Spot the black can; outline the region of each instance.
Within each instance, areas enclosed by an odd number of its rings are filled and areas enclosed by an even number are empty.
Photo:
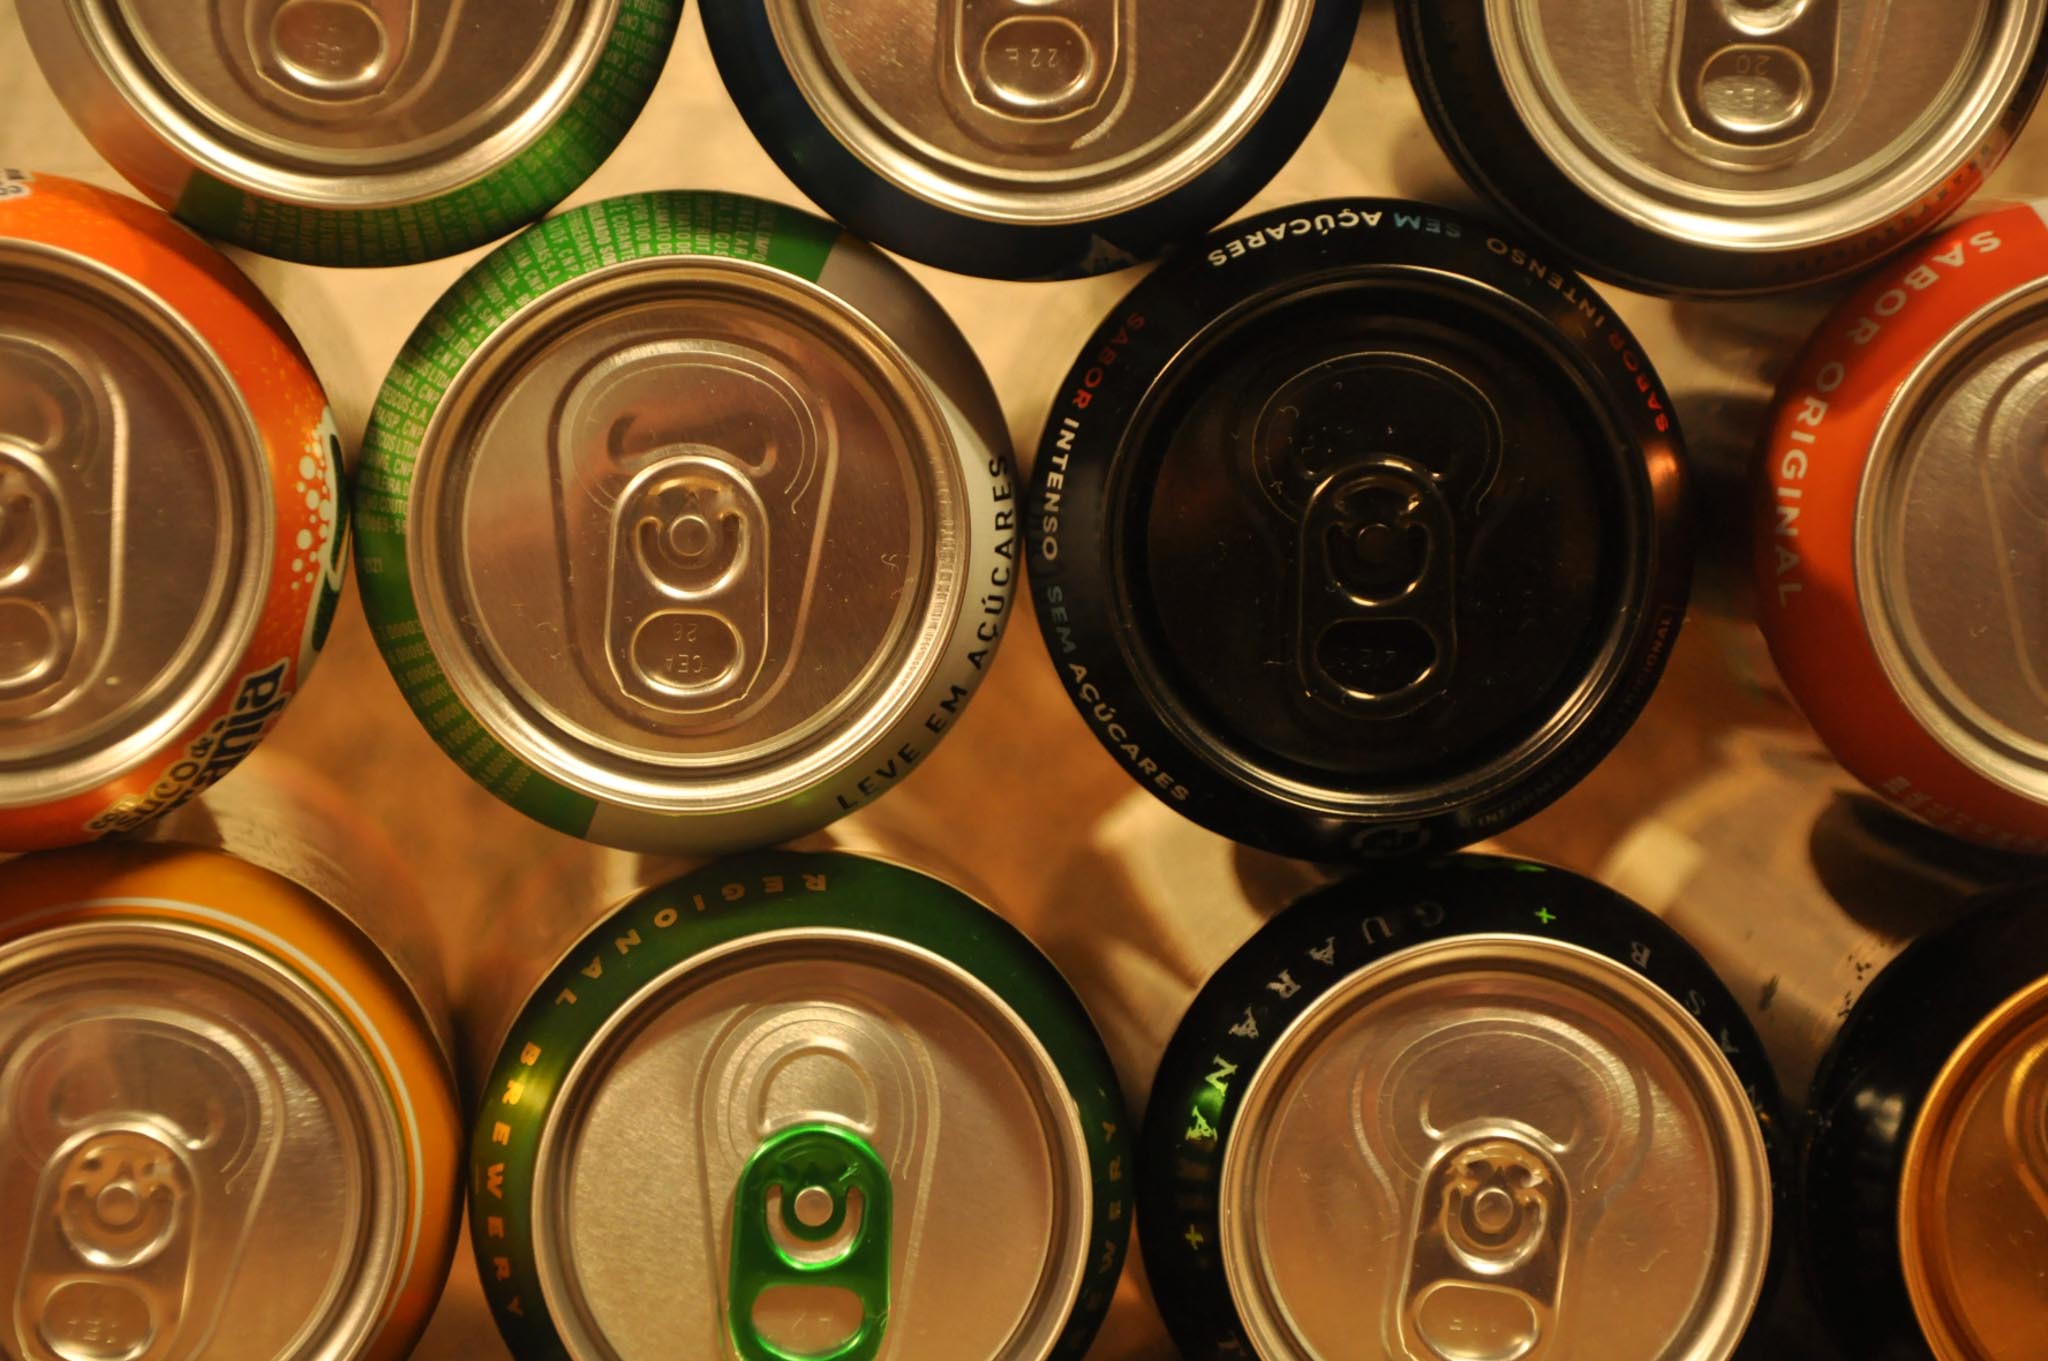
[[[2048,881],[1981,894],[1964,918],[1914,943],[1881,971],[1856,1002],[1819,1071],[1809,1103],[1803,1160],[1802,1253],[1823,1310],[1850,1355],[1872,1361],[2026,1361],[2048,1348]]]
[[[1388,867],[1313,891],[1260,930],[1202,989],[1161,1060],[1142,1137],[1138,1226],[1149,1278],[1170,1328],[1189,1361],[1302,1361],[1329,1356],[1730,1357],[1741,1342],[1779,1262],[1776,1089],[1765,1054],[1735,1000],[1696,953],[1653,915],[1587,879],[1525,861],[1462,856]]]
[[[1500,831],[1545,806],[1590,771],[1628,729],[1658,681],[1685,610],[1691,566],[1682,447],[1671,403],[1640,346],[1595,290],[1545,256],[1470,218],[1417,203],[1345,199],[1274,209],[1222,230],[1163,266],[1124,300],[1089,343],[1058,393],[1037,455],[1028,518],[1033,599],[1051,658],[1092,731],[1155,796],[1218,833],[1282,854],[1331,862],[1452,848]]]
[[[1338,82],[1357,27],[1361,0],[950,0],[874,0],[829,4],[800,0],[725,0],[701,7],[711,50],[729,91],[762,146],[806,195],[859,235],[898,253],[956,272],[1006,279],[1059,279],[1104,272],[1143,261],[1234,212],[1279,170],[1314,125]]]

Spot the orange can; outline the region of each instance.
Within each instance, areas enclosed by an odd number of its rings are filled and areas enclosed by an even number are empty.
[[[69,180],[0,170],[0,851],[68,845],[137,826],[179,805],[221,778],[273,727],[325,639],[342,589],[346,542],[340,441],[320,383],[280,317],[227,259],[155,208]]]
[[[1787,688],[1842,765],[1882,796],[1951,835],[2012,851],[2048,851],[2048,513],[2048,204],[2012,206],[1954,226],[1891,264],[1825,322],[1782,386],[1758,483],[1756,553],[1760,621]]]
[[[445,1283],[457,1230],[459,1124],[438,965],[420,929],[426,919],[394,860],[340,798],[287,769],[210,793],[134,840],[41,853],[0,866],[0,1205],[0,1355],[30,1361],[115,1357],[146,1361],[399,1361],[417,1341]]]

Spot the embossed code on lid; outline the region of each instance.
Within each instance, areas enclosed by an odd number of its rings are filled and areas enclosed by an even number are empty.
[[[107,922],[48,930],[0,950],[0,1202],[12,1207],[0,1225],[0,1351],[30,1361],[97,1361],[231,1355],[251,1361],[317,1361],[356,1356],[381,1324],[402,1237],[405,1152],[397,1116],[367,1050],[332,1009],[284,970],[202,929]]]
[[[1058,1346],[1086,1271],[1089,1200],[1086,1137],[1051,1057],[1018,1017],[962,969],[904,943],[852,933],[786,932],[746,940],[649,988],[577,1062],[541,1142],[534,1189],[540,1274],[549,1309],[572,1357],[642,1361],[728,1354],[728,1305],[737,1297],[744,1311],[730,1322],[746,1356],[876,1355],[836,1349],[858,1335],[882,1342],[891,1361],[1040,1361]],[[834,1262],[805,1283],[792,1270],[764,1283],[748,1264],[770,1259],[770,1239],[799,1260]],[[798,1137],[815,1145],[798,1162],[845,1169],[829,1185],[789,1181],[783,1144]],[[759,1340],[781,1351],[745,1350]]]
[[[1955,756],[1996,783],[2048,804],[2048,622],[2039,605],[2048,595],[2048,284],[2015,295],[1942,342],[1902,389],[1876,442],[1857,504],[1856,577],[1869,614],[1870,637],[1894,688],[1922,725]]]
[[[1222,1250],[1233,1293],[1261,1361],[1372,1357],[1514,1358],[1629,1357],[1717,1361],[1734,1350],[1765,1274],[1769,1189],[1763,1140],[1735,1074],[1707,1034],[1673,999],[1619,964],[1577,946],[1482,935],[1418,946],[1363,969],[1299,1016],[1246,1089],[1222,1172]]]
[[[217,694],[257,622],[270,555],[267,468],[248,415],[216,358],[198,337],[147,295],[79,258],[0,240],[0,807],[48,801],[97,785],[154,752]]]
[[[888,180],[946,209],[997,221],[1050,224],[1101,218],[1156,200],[1199,176],[1229,151],[1266,110],[1293,65],[1312,11],[1312,0],[1173,0],[1169,5],[1117,0],[948,0],[937,5],[891,0],[766,0],[777,42],[803,95],[837,139]]]

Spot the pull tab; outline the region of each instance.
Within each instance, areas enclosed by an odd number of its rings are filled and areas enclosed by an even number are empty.
[[[873,1149],[859,1136],[833,1125],[809,1124],[786,1129],[766,1141],[743,1169],[734,1200],[727,1329],[741,1361],[872,1361],[881,1348],[890,1306],[892,1191],[886,1169]],[[851,1335],[827,1352],[801,1355],[783,1349],[763,1336],[755,1316],[758,1304],[774,1290],[806,1287],[839,1289],[851,1295],[861,1308],[861,1323]]]
[[[1723,144],[1750,149],[1786,148],[1813,132],[1834,91],[1841,27],[1840,0],[1681,0],[1681,17],[1675,28],[1673,84],[1684,116],[1699,134]]]
[[[2026,693],[2033,703],[2048,709],[2048,622],[2041,617],[2040,594],[2048,574],[2048,478],[2048,360],[2037,358],[2004,382],[1989,403],[1990,419],[1982,423],[1975,448],[1976,480],[1990,530],[1986,544],[1986,568],[2000,589],[2002,612]]]
[[[0,703],[27,699],[71,672],[79,650],[78,624],[90,602],[80,598],[81,585],[71,570],[71,547],[65,501],[53,471],[40,456],[0,436]]]
[[[1377,717],[1393,717],[1416,710],[1443,690],[1457,653],[1456,594],[1457,529],[1453,510],[1431,474],[1403,460],[1387,456],[1330,478],[1313,493],[1301,524],[1298,556],[1296,664],[1307,692],[1332,706]]]
[[[1555,1333],[1567,1237],[1570,1191],[1554,1158],[1534,1142],[1512,1134],[1491,1133],[1447,1145],[1429,1165],[1422,1185],[1418,1228],[1401,1294],[1401,1339],[1415,1355],[1450,1361],[1525,1361],[1545,1354]]]
[[[715,454],[692,452],[665,458],[644,469],[629,485],[614,511],[612,567],[608,605],[608,658],[614,678],[625,692],[654,707],[685,716],[710,712],[746,695],[758,678],[767,655],[770,605],[767,563],[771,532],[768,511],[752,481]]]
[[[260,0],[248,7],[246,38],[264,76],[294,95],[318,101],[346,102],[386,93],[396,79],[414,39],[416,0]]]
[[[941,84],[963,125],[996,143],[1072,144],[1112,117],[1120,101],[1110,97],[1127,80],[1129,35],[1123,0],[943,0],[941,23],[953,31],[939,46],[951,69],[941,72]]]
[[[2024,1061],[2008,1089],[2004,1113],[2004,1126],[2020,1177],[2044,1218],[2048,1218],[2048,1042],[2042,1042]]]

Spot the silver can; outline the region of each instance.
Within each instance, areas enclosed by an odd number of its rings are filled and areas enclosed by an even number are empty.
[[[1103,1047],[1073,993],[1019,931],[939,880],[871,858],[832,852],[772,852],[725,860],[659,884],[613,911],[548,891],[526,930],[554,928],[559,962],[479,970],[463,1007],[488,1034],[472,1148],[471,1235],[494,1316],[517,1361],[652,1361],[684,1353],[762,1361],[801,1355],[917,1361],[1035,1361],[1083,1354],[1110,1304],[1131,1219],[1125,1118]]]
[[[26,856],[0,869],[0,1197],[11,1209],[0,1229],[0,1354],[32,1361],[393,1361],[417,1341],[445,1281],[458,1227],[460,1129],[439,969],[421,910],[392,851],[355,818],[340,794],[260,756],[250,776],[155,825],[146,839]]]
[[[1525,862],[1470,856],[1390,868],[1313,892],[1264,927],[1205,985],[1161,1061],[1145,1122],[1139,1223],[1153,1289],[1175,1338],[1189,1358],[1650,1357],[1722,1361],[1742,1342],[1773,1265],[1775,1088],[1761,1047],[1731,996],[1686,944],[1649,914],[1584,878]]]
[[[1127,266],[1228,216],[1277,171],[1317,119],[1342,69],[1358,19],[1359,0],[885,0],[738,0],[703,7],[707,33],[727,87],[763,145],[806,194],[859,233],[886,247],[955,271],[1007,278],[1065,277]]]
[[[1947,217],[1977,188],[2011,145],[2048,79],[2043,0],[1625,0],[1595,5],[1576,0],[1400,0],[1402,34],[1409,67],[1438,140],[1474,186],[1589,272],[1649,292],[1747,293],[1856,272]]]
[[[488,257],[445,296],[408,343],[381,394],[366,440],[357,539],[367,607],[386,659],[417,714],[452,757],[502,799],[559,830],[627,848],[697,854],[789,840],[875,799],[915,768],[960,716],[1002,637],[1017,570],[1015,484],[1002,416],[985,374],[940,307],[899,268],[822,220],[759,199],[666,193],[609,200],[557,217]]]
[[[30,44],[61,103],[104,157],[151,199],[208,234],[268,255],[318,265],[395,265],[433,258],[481,245],[543,214],[587,178],[623,138],[653,87],[679,21],[683,0],[541,0],[513,5],[470,0],[34,0],[19,7]]]

